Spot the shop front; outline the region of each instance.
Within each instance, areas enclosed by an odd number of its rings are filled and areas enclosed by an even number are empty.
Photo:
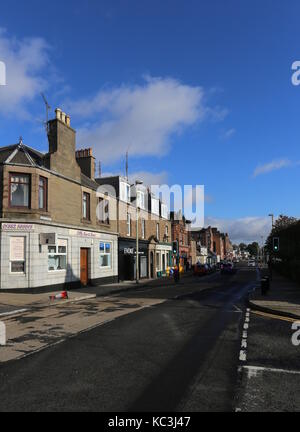
[[[119,241],[119,281],[132,281],[136,279],[136,258],[137,254],[136,249],[136,241],[128,239],[120,238]],[[149,242],[139,240],[139,279],[146,279],[149,277],[148,268],[148,254]]]
[[[172,267],[172,245],[161,243],[156,245],[156,267],[157,277],[165,276],[166,275],[169,268]]]
[[[116,282],[118,273],[117,260],[117,235],[92,231],[83,231],[55,225],[18,223],[2,223],[0,233],[1,248],[0,253],[0,290],[33,290],[38,289],[53,290],[75,288],[83,285],[109,283]]]

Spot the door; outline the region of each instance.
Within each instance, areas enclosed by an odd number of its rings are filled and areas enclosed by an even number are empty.
[[[81,283],[83,286],[87,286],[89,281],[88,262],[89,250],[84,248],[81,249],[80,268],[80,279]]]
[[[147,278],[148,273],[147,268],[147,257],[143,256],[142,256],[140,260],[140,278],[143,279]]]
[[[152,251],[150,254],[150,265],[151,275],[151,279],[155,278],[154,277],[154,254]]]

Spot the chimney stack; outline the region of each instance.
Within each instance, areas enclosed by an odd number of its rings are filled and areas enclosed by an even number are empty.
[[[75,155],[76,147],[76,131],[70,127],[70,116],[66,114],[58,107],[55,111],[55,119],[48,121],[49,134],[48,132],[49,148],[49,152],[45,160],[47,168],[62,174],[70,178],[80,181],[81,177],[80,167],[78,166]]]
[[[76,151],[76,158],[77,162],[81,169],[82,173],[88,177],[93,180],[95,179],[95,159],[93,156],[93,152],[92,148],[87,148],[89,149],[84,149]]]

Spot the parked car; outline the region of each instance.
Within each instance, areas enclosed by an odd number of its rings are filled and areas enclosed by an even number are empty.
[[[236,272],[236,270],[233,264],[234,263],[223,263],[221,266],[221,274],[235,274]]]
[[[207,265],[208,267],[209,273],[215,273],[217,270],[217,265],[213,264],[209,264]]]
[[[248,267],[256,267],[256,261],[252,259],[253,260],[249,260],[248,263]]]
[[[197,263],[194,267],[194,275],[197,276],[202,276],[206,275],[210,273],[210,270],[208,265],[198,264]]]

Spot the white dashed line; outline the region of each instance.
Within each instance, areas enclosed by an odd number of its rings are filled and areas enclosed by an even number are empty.
[[[243,349],[247,349],[248,343],[247,345],[247,340],[243,339],[242,342],[241,346],[242,348]]]
[[[245,350],[241,350],[240,353],[240,358],[239,356],[240,361],[245,362],[247,361],[247,355]]]
[[[249,325],[250,321],[250,309],[247,309],[245,317],[245,323],[244,321],[242,340],[241,345],[240,356],[239,358],[240,362],[246,362],[247,360],[247,353],[248,341],[247,343]]]

